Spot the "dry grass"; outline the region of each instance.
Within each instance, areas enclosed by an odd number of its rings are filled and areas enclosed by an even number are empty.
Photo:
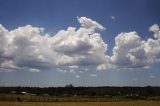
[[[0,106],[160,106],[160,101],[127,101],[125,102],[0,102]]]

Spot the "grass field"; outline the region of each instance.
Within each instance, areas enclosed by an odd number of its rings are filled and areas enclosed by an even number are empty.
[[[160,101],[127,101],[125,102],[0,102],[0,106],[160,106]]]

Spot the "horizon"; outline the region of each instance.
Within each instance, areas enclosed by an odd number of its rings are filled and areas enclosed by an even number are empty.
[[[160,86],[152,86],[148,85],[144,86],[76,86],[72,85],[72,87],[79,88],[79,87],[82,88],[80,87],[84,88],[82,87],[87,88],[93,88],[91,87],[95,88],[99,88],[103,87],[101,88],[106,87],[107,89],[107,87],[111,88],[109,87],[115,87],[116,88],[121,87],[119,88],[123,87],[121,88],[125,87],[123,88],[129,87],[133,88],[131,87],[135,88],[133,87],[141,87],[139,88],[143,87],[141,88],[150,87],[160,87]],[[0,88],[6,88],[4,87],[9,88],[18,88],[16,87],[25,88],[65,88],[68,86],[66,85],[64,86],[0,86]]]

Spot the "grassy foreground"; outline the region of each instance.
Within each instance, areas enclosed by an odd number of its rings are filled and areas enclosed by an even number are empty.
[[[160,101],[127,101],[125,102],[0,102],[0,106],[160,106]]]

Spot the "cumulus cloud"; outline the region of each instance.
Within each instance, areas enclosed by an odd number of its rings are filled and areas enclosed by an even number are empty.
[[[160,38],[160,30],[158,25],[156,24],[153,25],[148,29],[152,32],[154,32],[154,37],[156,38]]]
[[[124,33],[120,33],[115,39],[115,47],[113,49],[113,54],[110,58],[111,60],[111,64],[112,64],[120,68],[128,68],[145,67],[147,65],[146,60],[145,53],[143,45],[146,42],[142,40],[141,40],[140,36],[134,31],[135,32]]]
[[[140,36],[135,31],[127,33],[125,32],[118,34],[118,35],[115,39],[115,46],[113,49],[113,54],[114,55],[110,56],[110,65],[112,65],[112,67],[121,68],[148,68],[150,65],[160,61],[160,49],[159,26],[156,24],[149,28],[150,31],[154,32],[154,38],[150,38],[146,40],[142,40]]]
[[[97,22],[85,17],[80,17],[82,18],[77,17],[77,18],[79,22],[83,28],[88,29],[94,30],[97,29],[103,30],[106,28],[104,27],[98,23]]]
[[[102,39],[100,33],[95,32],[98,30],[104,30],[105,28],[97,22],[85,17],[79,17],[81,18],[77,18],[81,26],[80,28],[68,27],[67,30],[61,30],[56,34],[51,37],[52,36],[44,33],[44,28],[34,27],[30,25],[28,25],[9,31],[1,25],[0,26],[0,43],[1,41],[0,50],[0,67],[3,68],[9,68],[20,69],[27,68],[31,71],[35,71],[49,69],[54,67],[58,68],[62,66],[67,67],[71,70],[76,69],[83,67],[85,70],[84,66],[92,65],[96,65],[100,64],[104,62],[106,58],[105,53],[107,50],[107,45]],[[61,71],[63,70],[58,70]]]
[[[160,31],[159,27],[156,23],[148,29],[154,33],[154,37],[144,40],[140,37],[136,31],[128,32],[123,32],[117,35],[115,39],[115,45],[113,48],[113,53],[110,57],[106,54],[108,45],[103,40],[98,30],[102,30],[107,29],[97,22],[91,19],[84,17],[76,17],[81,27],[77,28],[73,27],[69,27],[65,30],[60,30],[56,35],[51,35],[44,33],[44,28],[36,27],[30,25],[22,26],[24,27],[19,27],[10,31],[1,25],[0,26],[0,43],[1,41],[0,50],[0,71],[5,70],[3,71],[24,70],[28,70],[32,72],[38,72],[41,70],[56,68],[57,71],[67,73],[65,72],[75,73],[81,71],[89,70],[89,67],[92,66],[97,67],[97,70],[106,70],[112,68],[118,69],[123,68],[148,68],[150,65],[160,61]]]
[[[105,60],[105,53],[107,50],[107,45],[102,39],[100,34],[98,33],[96,33],[96,29],[104,29],[104,27],[96,22],[97,21],[92,21],[92,20],[85,17],[80,17],[82,18],[78,18],[78,20],[81,25],[81,27],[80,28],[76,30],[76,28],[70,27],[66,30],[62,30],[60,31],[54,36],[50,39],[51,44],[51,48],[52,50],[57,52],[59,55],[57,63],[59,65],[76,65],[80,66],[89,65],[96,65],[104,62]]]
[[[105,64],[101,64],[97,66],[97,70],[101,71],[106,70],[110,67],[107,67],[108,64],[106,63],[107,64],[103,63]]]

